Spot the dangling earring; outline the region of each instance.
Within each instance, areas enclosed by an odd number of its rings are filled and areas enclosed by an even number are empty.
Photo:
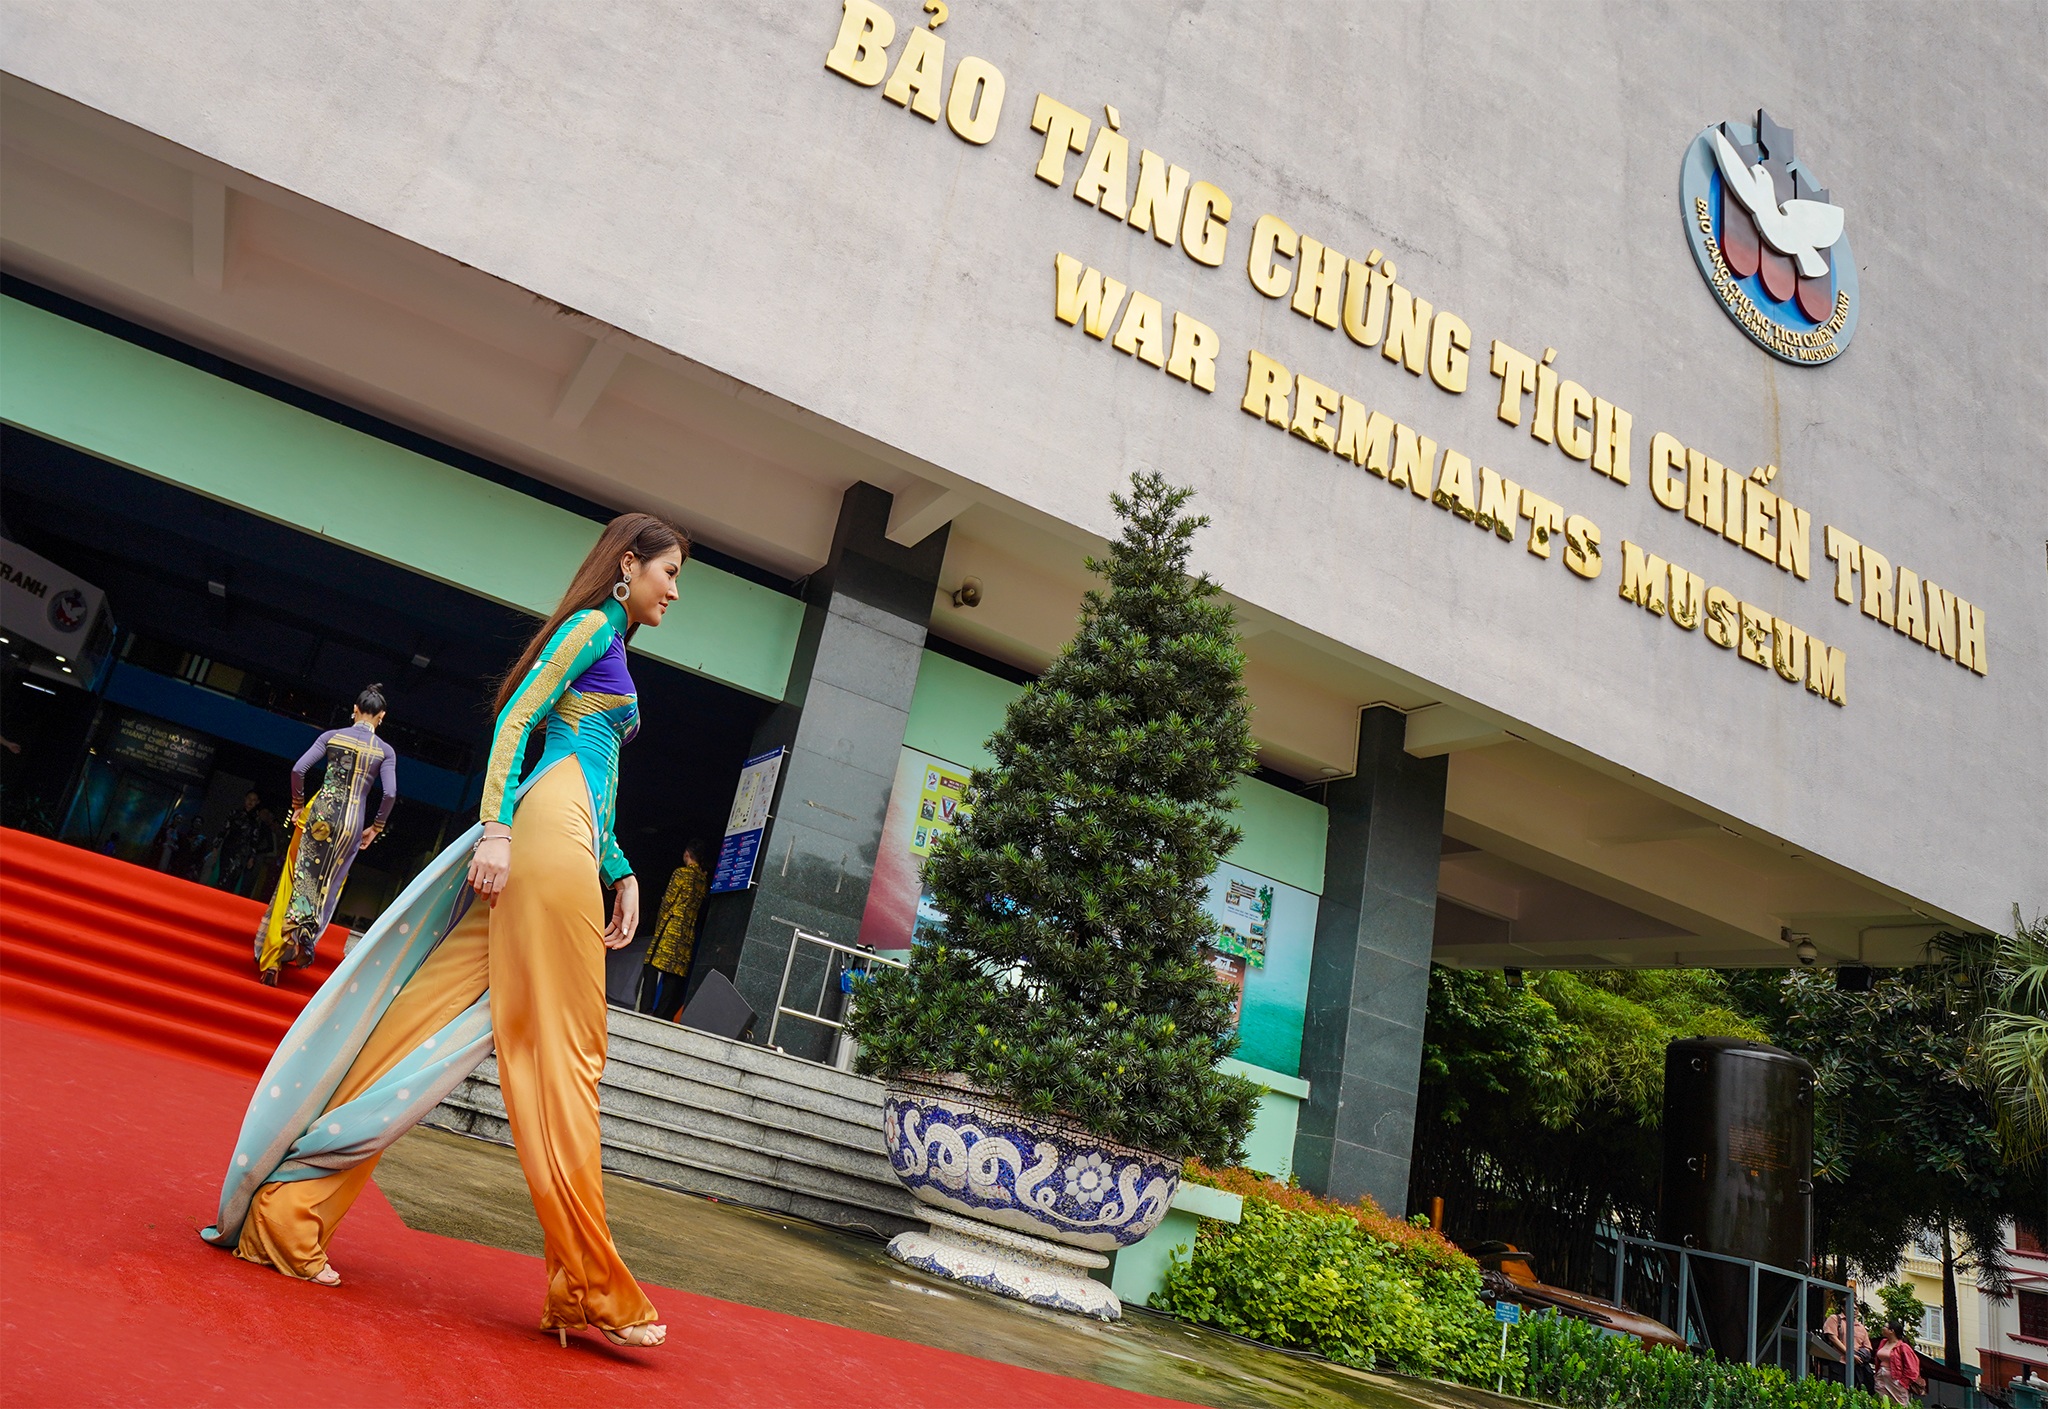
[[[621,580],[612,587],[611,596],[622,604],[628,600],[630,593],[630,579],[622,576]]]

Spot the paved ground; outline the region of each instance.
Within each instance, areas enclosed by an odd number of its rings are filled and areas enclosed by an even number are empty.
[[[928,1276],[889,1259],[878,1242],[797,1220],[609,1177],[606,1184],[609,1217],[622,1254],[641,1279],[730,1301],[993,1360],[1221,1409],[1316,1409],[1341,1404],[1376,1409],[1487,1409],[1519,1403],[1478,1391],[1361,1372],[1259,1346],[1135,1308],[1111,1326],[1035,1308]],[[408,1226],[512,1251],[539,1255],[542,1240],[512,1151],[440,1131],[418,1129],[396,1144],[378,1168],[377,1183]]]

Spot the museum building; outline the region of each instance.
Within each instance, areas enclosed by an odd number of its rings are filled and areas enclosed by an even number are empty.
[[[2048,907],[2048,664],[2040,192],[2009,178],[2039,161],[2015,112],[2044,85],[1987,12],[1697,7],[1625,36],[1584,10],[1104,6],[855,1],[339,11],[294,0],[187,7],[10,0],[0,80],[0,536],[6,540],[5,822],[155,865],[177,820],[203,834],[254,789],[275,802],[290,761],[370,679],[385,684],[403,773],[391,844],[358,869],[342,914],[364,923],[475,808],[491,684],[610,514],[633,507],[674,517],[700,545],[668,623],[634,643],[645,725],[623,768],[618,840],[643,876],[667,876],[690,837],[731,837],[696,959],[768,1014],[786,997],[794,931],[897,954],[934,925],[917,869],[1011,699],[1069,636],[1119,488],[1148,468],[1197,490],[1197,559],[1236,604],[1261,767],[1238,791],[1244,840],[1212,880],[1219,977],[1239,989],[1240,1067],[1269,1087],[1249,1164],[1404,1208],[1429,968],[1906,964],[1937,934]]]

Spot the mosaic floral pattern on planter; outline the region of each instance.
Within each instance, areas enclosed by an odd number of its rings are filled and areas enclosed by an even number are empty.
[[[920,1201],[1029,1234],[1103,1252],[1136,1243],[1163,1219],[1179,1181],[1178,1163],[1098,1138],[1064,1122],[1034,1119],[963,1089],[931,1083],[891,1083],[884,1105],[884,1137],[896,1175]]]

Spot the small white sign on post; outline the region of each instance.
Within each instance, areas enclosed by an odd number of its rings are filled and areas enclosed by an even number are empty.
[[[1496,1300],[1494,1307],[1495,1317],[1501,1325],[1500,1366],[1497,1378],[1497,1393],[1504,1393],[1505,1363],[1509,1326],[1519,1323],[1521,1312],[1519,1304],[1504,1300]]]

